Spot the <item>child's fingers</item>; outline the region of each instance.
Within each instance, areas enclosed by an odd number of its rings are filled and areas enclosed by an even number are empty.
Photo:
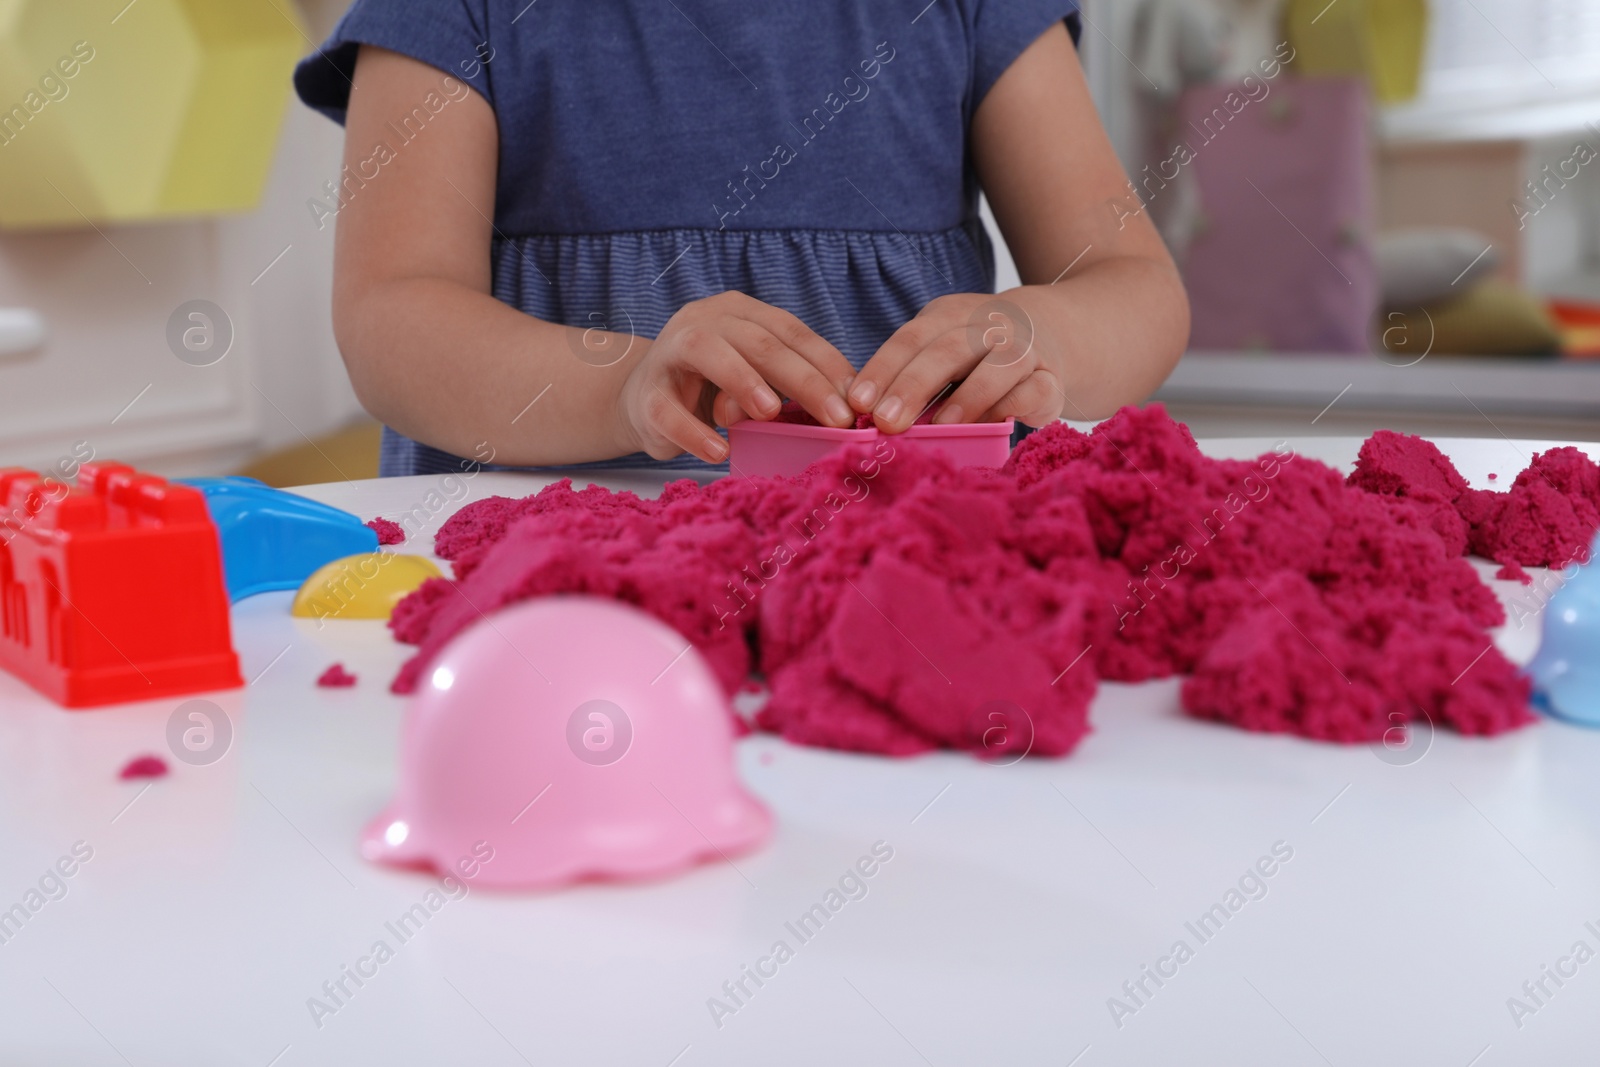
[[[840,427],[850,424],[855,417],[836,384],[832,382],[802,354],[761,325],[747,319],[734,319],[725,324],[725,335],[734,348],[752,365],[761,377],[786,395],[796,400],[820,423]],[[761,412],[757,417],[769,418],[777,412]]]
[[[677,450],[650,449],[649,454],[656,459],[668,459],[682,452],[689,452],[707,463],[720,463],[728,454],[727,444],[712,428],[707,426],[676,398],[658,384],[653,386],[646,404],[645,416],[652,434],[671,443]]]
[[[841,397],[855,377],[855,369],[837,348],[790,312],[751,298],[748,305],[741,305],[740,316],[759,325],[789,348],[798,353],[826,379]]]
[[[713,416],[718,426],[730,427],[749,418],[735,398],[730,395],[719,390],[713,401]]]
[[[888,392],[889,387],[920,352],[943,332],[933,316],[924,314],[910,320],[901,326],[862,367],[848,393],[848,400],[854,409],[863,414],[872,413]]]
[[[965,376],[983,354],[973,352],[966,330],[954,330],[942,334],[917,353],[886,388],[884,396],[873,409],[874,421],[883,432],[898,433],[909,427],[933,399],[949,382]]]
[[[758,418],[771,418],[781,409],[781,400],[764,377],[726,335],[729,331],[724,328],[715,331],[708,329],[687,331],[681,335],[677,359],[739,402],[741,408]]]
[[[1065,396],[1052,372],[1039,367],[1018,383],[986,412],[982,421],[1001,421],[1007,418],[1015,418],[1028,425],[1036,427],[1044,426],[1060,417]]]
[[[941,425],[980,421],[991,409],[1029,376],[1035,366],[1032,360],[1002,363],[984,357],[968,374],[965,380],[940,406],[934,417],[934,422]]]

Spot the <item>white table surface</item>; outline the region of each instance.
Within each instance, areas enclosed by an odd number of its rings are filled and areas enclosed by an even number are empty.
[[[237,604],[233,621],[248,688],[210,696],[230,717],[234,738],[223,758],[147,784],[116,780],[128,757],[167,752],[166,723],[181,699],[66,713],[0,673],[0,910],[15,904],[79,840],[94,854],[0,951],[0,1065],[609,1064],[690,1067],[707,1064],[1066,1064],[1479,1065],[1595,1063],[1600,1027],[1600,960],[1588,961],[1517,1027],[1506,1003],[1581,940],[1600,952],[1600,734],[1548,722],[1492,741],[1439,732],[1415,761],[1395,766],[1370,749],[1251,734],[1181,716],[1175,682],[1102,687],[1092,711],[1094,731],[1071,757],[998,767],[949,752],[900,761],[802,748],[763,734],[739,743],[741,774],[776,813],[776,836],[764,850],[660,883],[517,895],[477,890],[447,904],[404,945],[384,927],[436,883],[361,861],[356,834],[390,796],[403,703],[386,685],[407,653],[379,623],[316,624],[288,616],[289,592]],[[785,929],[880,839],[895,856],[810,942],[799,945]],[[308,487],[304,493],[371,518],[423,504],[438,477]],[[1203,945],[1187,928],[1279,841],[1294,851],[1254,899]],[[1537,443],[1495,439],[1440,442],[1475,485],[1505,487]],[[718,1029],[706,1003],[781,938],[796,954]],[[306,1002],[382,938],[396,954],[317,1027]],[[1106,1003],[1182,938],[1194,954],[1118,1028]],[[1348,466],[1358,441],[1311,437],[1290,442],[1299,454]],[[483,473],[470,481],[471,498],[533,491],[534,477]],[[336,659],[361,676],[356,689],[317,689],[313,679]],[[1519,661],[1536,647],[1535,626],[1507,626],[1496,638]],[[1213,455],[1254,456],[1272,441],[1206,441]],[[609,482],[649,490],[660,481],[643,475]],[[1502,596],[1528,595],[1519,584],[1494,582]]]

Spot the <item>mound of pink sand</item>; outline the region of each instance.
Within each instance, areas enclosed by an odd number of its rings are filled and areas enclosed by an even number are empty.
[[[333,663],[316,680],[316,686],[332,688],[353,687],[357,682],[359,677],[348,672],[341,663]]]
[[[399,605],[390,622],[398,639],[421,646],[392,685],[410,692],[434,655],[460,630],[496,608],[536,595],[581,593],[618,598],[653,613],[693,641],[732,694],[759,670],[772,691],[757,724],[800,743],[899,755],[945,746],[996,755],[993,708],[1009,708],[1006,745],[1051,756],[1069,752],[1089,729],[1087,710],[1100,678],[1128,683],[1183,674],[1182,701],[1188,714],[1252,729],[1347,742],[1374,741],[1398,723],[1422,717],[1468,734],[1493,734],[1528,723],[1528,683],[1492,645],[1485,629],[1504,621],[1503,609],[1463,556],[1469,549],[1508,565],[1556,565],[1579,557],[1600,522],[1600,469],[1569,448],[1540,455],[1504,495],[1473,490],[1429,442],[1396,434],[1375,434],[1351,477],[1282,449],[1245,462],[1205,458],[1186,429],[1156,406],[1125,410],[1087,435],[1060,423],[1027,437],[1002,470],[954,469],[941,458],[894,447],[893,437],[838,452],[797,478],[724,479],[706,487],[676,481],[656,500],[561,482],[523,500],[491,499],[466,506],[438,532],[436,553],[455,562],[456,580],[432,579]]]
[[[1600,468],[1577,448],[1565,447],[1534,455],[1529,466],[1515,478],[1509,493],[1471,489],[1439,450],[1425,439],[1380,430],[1364,444],[1350,483],[1369,491],[1409,499],[1425,510],[1446,544],[1501,563],[1510,577],[1520,577],[1520,566],[1560,567],[1572,561],[1585,561],[1595,530],[1600,524]]]
[[[404,528],[399,524],[391,520],[381,517],[376,517],[365,524],[377,534],[379,546],[386,546],[403,543],[406,539]]]
[[[129,760],[120,771],[118,777],[123,780],[130,780],[165,777],[170,770],[165,761],[153,755],[143,755]]]

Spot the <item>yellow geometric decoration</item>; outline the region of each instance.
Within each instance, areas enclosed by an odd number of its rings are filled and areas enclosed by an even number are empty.
[[[274,155],[295,62],[309,47],[304,25],[290,0],[0,0],[0,227],[43,228],[249,210],[257,205]]]
[[[429,579],[444,576],[431,560],[421,556],[384,552],[376,552],[345,557],[329,562],[310,575],[301,586],[291,604],[291,614],[300,617],[323,619],[388,619],[399,602]]]
[[[1336,0],[1289,0],[1284,17],[1288,39],[1296,53],[1295,68],[1305,74],[1340,74],[1365,76],[1378,102],[1391,105],[1413,98],[1418,91],[1428,24],[1427,0]]]

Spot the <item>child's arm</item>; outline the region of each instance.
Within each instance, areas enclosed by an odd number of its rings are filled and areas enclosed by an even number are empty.
[[[610,458],[642,450],[659,459],[687,451],[714,463],[726,457],[726,445],[707,424],[750,412],[768,419],[779,410],[773,387],[798,400],[824,424],[847,425],[854,418],[843,398],[854,371],[838,351],[790,314],[740,294],[727,292],[684,306],[654,340],[551,324],[520,312],[490,295],[490,256],[498,158],[498,130],[493,110],[476,92],[454,97],[411,142],[398,145],[372,178],[375,145],[396,142],[391,128],[432,93],[440,95],[441,72],[399,54],[363,47],[357,65],[347,119],[345,159],[350,173],[364,176],[338,214],[333,309],[335,334],[357,395],[370,412],[401,433],[462,456],[481,455],[487,442],[499,464],[550,465]]]
[[[999,295],[959,294],[936,299],[885,343],[862,370],[850,392],[851,403],[889,432],[903,431],[948,382],[967,378],[935,416],[941,422],[995,420],[1013,416],[1035,426],[1062,416],[1072,419],[1099,419],[1152,393],[1176,363],[1188,339],[1188,306],[1180,278],[1159,236],[1134,196],[1095,111],[1075,50],[1063,26],[1057,24],[1035,41],[997,81],[977,109],[970,138],[978,174],[1018,268],[1024,286]]]

